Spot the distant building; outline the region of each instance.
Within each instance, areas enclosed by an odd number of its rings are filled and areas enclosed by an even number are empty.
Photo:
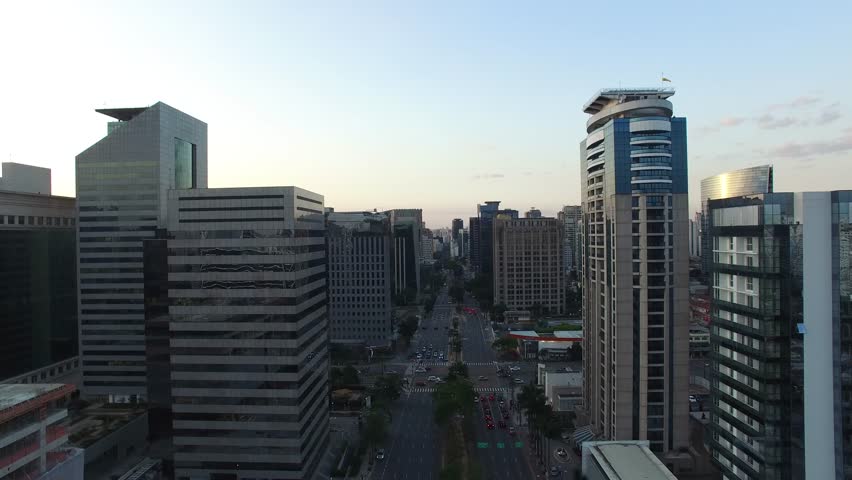
[[[463,221],[462,219],[458,218],[452,220],[451,232],[453,245],[451,247],[451,257],[455,258],[460,257],[465,257],[467,254],[465,247],[465,238],[466,238]]]
[[[493,230],[494,222],[498,215],[502,215],[508,218],[518,218],[518,211],[511,209],[499,209],[500,201],[486,201],[484,205],[477,205],[477,212],[478,216],[470,219],[471,239],[471,254],[472,264],[475,272],[487,275],[492,275],[494,247],[493,246]]]
[[[392,239],[389,218],[385,213],[356,212],[348,213],[327,213],[328,264],[329,276],[329,335],[332,343],[383,346],[389,346],[393,337],[392,312],[392,276],[393,264],[391,252]]]
[[[690,218],[689,223],[689,257],[701,257],[701,246],[700,223]],[[695,216],[700,217],[700,213]]]
[[[0,183],[0,287],[0,336],[3,340],[0,350],[0,380],[12,377],[75,357],[78,351],[76,254],[76,200],[72,197],[55,196],[51,194],[50,169],[3,162]]]
[[[78,236],[80,347],[83,382],[81,392],[87,398],[106,398],[115,402],[146,401],[146,341],[145,337],[143,241],[154,237],[167,224],[166,199],[170,189],[203,188],[207,187],[207,124],[163,103],[159,102],[149,107],[106,109],[96,110],[116,120],[108,123],[106,136],[76,156],[76,186],[79,221]]]
[[[83,480],[84,466],[82,451],[68,445],[68,417],[67,402],[76,389],[73,385],[59,384],[2,384],[0,388],[0,478],[11,480]]]
[[[706,279],[709,273],[712,256],[712,249],[710,244],[708,210],[708,201],[710,200],[773,192],[773,186],[774,180],[773,169],[772,165],[763,165],[726,172],[703,179],[700,185],[701,211],[701,218],[699,227],[701,239],[701,244],[700,248],[702,260],[702,270]]]
[[[563,264],[566,274],[566,280],[569,274],[579,272],[580,254],[580,250],[582,242],[582,231],[581,227],[582,215],[582,207],[578,205],[569,205],[563,207],[557,214],[557,218],[562,224],[564,229],[563,238]]]
[[[689,244],[686,118],[673,116],[672,88],[620,88],[600,90],[582,108],[588,114],[587,137],[580,144],[583,221],[582,283],[584,330],[585,403],[594,431],[606,440],[648,440],[652,451],[676,458],[681,448],[688,447],[688,379],[688,290]]]
[[[725,477],[744,479],[852,479],[852,378],[852,250],[852,191],[823,192],[756,194],[708,201],[710,276],[712,282],[711,361],[712,365],[710,435],[706,436],[714,461]]]
[[[494,299],[495,304],[505,304],[509,310],[524,310],[533,311],[537,306],[541,313],[560,315],[564,313],[565,303],[565,278],[562,263],[562,224],[554,218],[533,218],[515,219],[501,214],[495,219],[493,229],[494,255],[493,259]]]
[[[526,212],[525,213],[524,217],[527,218],[541,218],[542,214],[541,210],[537,209],[533,206],[531,209]]]
[[[295,479],[311,478],[327,446],[329,432],[328,399],[328,332],[326,247],[323,196],[295,187],[259,187],[247,188],[180,189],[168,191],[168,261],[171,373],[175,479],[220,478],[243,480],[260,478]]]
[[[434,261],[434,257],[435,249],[433,233],[428,229],[423,229],[421,232],[421,264],[431,265]]]
[[[585,480],[678,480],[655,455],[649,448],[649,443],[646,439],[639,441],[599,441],[583,442],[582,447],[582,474]]]
[[[422,247],[422,235],[423,225],[421,209],[395,209],[385,212],[389,216],[394,237],[392,250],[394,265],[394,294],[400,294],[407,291],[413,291],[415,295],[420,292],[420,266],[423,260]]]
[[[481,261],[480,256],[480,221],[478,217],[469,217],[469,226],[468,230],[469,234],[468,245],[469,262],[468,263],[472,271],[477,272]]]

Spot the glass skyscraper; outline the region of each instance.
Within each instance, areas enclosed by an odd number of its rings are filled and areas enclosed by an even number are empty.
[[[712,285],[711,370],[711,392],[712,400],[709,444],[713,457],[726,479],[844,479],[852,477],[852,340],[852,251],[852,191],[773,193],[708,201]]]
[[[688,259],[688,215],[686,118],[674,117],[670,89],[605,89],[596,94],[583,108],[589,116],[586,139],[580,144],[583,225],[581,278],[583,296],[585,384],[584,401],[594,431],[599,438],[610,440],[648,440],[653,452],[674,452],[688,445]]]
[[[90,397],[101,397],[114,401],[144,401],[146,397],[146,367],[143,262],[143,241],[154,237],[157,229],[166,227],[166,200],[168,190],[176,188],[205,188],[207,184],[207,124],[162,103],[157,103],[149,107],[96,110],[114,119],[108,126],[108,135],[76,156],[76,182],[79,220],[77,229],[79,294],[80,348],[82,371],[82,395]]]
[[[707,209],[709,200],[765,193],[771,193],[773,189],[773,167],[769,165],[761,165],[727,172],[703,179],[700,186],[701,204],[701,221],[700,225],[702,268],[705,276],[709,273],[712,256],[708,228]]]

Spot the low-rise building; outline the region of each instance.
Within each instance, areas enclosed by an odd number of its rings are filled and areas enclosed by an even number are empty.
[[[635,441],[591,441],[582,443],[582,474],[586,480],[678,480],[655,455],[649,448],[649,442],[645,440],[637,440]]]
[[[76,389],[73,385],[61,384],[2,384],[0,388],[0,478],[11,480],[23,480],[53,478],[58,479],[83,480],[83,464],[79,459],[80,451],[67,446],[68,438],[67,423],[68,419],[67,402]]]
[[[544,387],[544,393],[547,401],[552,407],[555,412],[570,412],[574,411],[576,407],[581,407],[583,399],[583,374],[580,372],[573,371],[566,367],[556,368],[548,367],[544,364],[538,364],[538,383]]]

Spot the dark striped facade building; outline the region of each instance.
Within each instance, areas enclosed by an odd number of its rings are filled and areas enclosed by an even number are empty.
[[[294,187],[259,187],[173,190],[169,192],[168,227],[169,336],[175,477],[179,480],[220,478],[277,480],[311,478],[328,443],[328,330],[326,248],[323,196]]]

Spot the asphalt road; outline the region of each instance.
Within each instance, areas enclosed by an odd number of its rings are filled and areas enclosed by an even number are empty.
[[[371,476],[372,480],[411,479],[438,479],[441,461],[440,431],[433,419],[433,402],[432,395],[435,385],[426,379],[432,375],[442,377],[447,375],[447,362],[433,358],[423,360],[423,365],[430,368],[427,373],[415,373],[416,362],[402,358],[385,364],[386,369],[396,370],[410,380],[410,388],[405,391],[397,404],[388,440],[385,445],[386,459],[375,463]],[[488,397],[490,393],[503,394],[507,403],[521,386],[512,384],[512,378],[497,378],[497,358],[491,346],[493,336],[485,316],[480,313],[472,314],[456,314],[444,288],[437,299],[431,315],[421,320],[419,329],[412,340],[411,352],[421,352],[423,346],[432,346],[434,351],[443,351],[446,358],[449,353],[448,333],[454,315],[463,317],[460,327],[462,339],[462,357],[469,370],[470,377],[478,394]],[[483,469],[483,478],[489,480],[520,480],[532,478],[524,452],[527,441],[524,428],[518,428],[516,436],[509,436],[508,426],[515,425],[518,419],[517,414],[510,415],[506,429],[487,430],[482,407],[478,404],[474,411],[475,440],[477,444],[474,455]],[[522,365],[522,370],[514,374],[529,382],[534,374],[534,365]],[[499,416],[500,410],[495,401],[491,403],[492,414]],[[516,447],[516,442],[523,442],[521,447]],[[487,380],[477,380],[481,375]]]

